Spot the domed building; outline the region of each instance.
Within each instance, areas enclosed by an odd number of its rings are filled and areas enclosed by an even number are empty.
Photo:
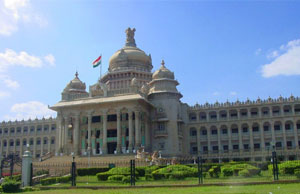
[[[207,103],[200,105],[189,106],[181,101],[182,95],[177,89],[179,83],[175,78],[174,72],[168,69],[169,65],[162,61],[160,68],[152,72],[153,69],[151,55],[138,48],[134,37],[136,29],[127,28],[125,32],[126,36],[125,45],[110,57],[108,72],[94,84],[88,87],[89,91],[86,91],[86,85],[80,80],[77,71],[74,79],[67,84],[61,95],[61,100],[49,108],[57,112],[57,118],[10,122],[4,122],[0,124],[0,150],[3,156],[13,152],[21,155],[25,149],[24,145],[30,142],[34,157],[38,158],[48,154],[57,155],[69,155],[73,153],[81,157],[91,155],[96,157],[103,155],[134,155],[139,151],[151,152],[159,151],[163,157],[193,157],[201,155],[204,160],[212,162],[233,161],[270,161],[270,150],[276,149],[280,160],[289,160],[300,159],[299,141],[300,129],[300,98],[292,96],[287,99],[281,96],[277,99],[262,99],[231,102],[218,102],[211,104]]]

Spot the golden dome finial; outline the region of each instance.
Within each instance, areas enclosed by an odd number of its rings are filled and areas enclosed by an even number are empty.
[[[161,65],[164,66],[165,64],[165,63],[163,59],[162,58]]]

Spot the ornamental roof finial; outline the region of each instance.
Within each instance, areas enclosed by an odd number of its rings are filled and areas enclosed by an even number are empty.
[[[77,78],[78,78],[78,74],[79,76],[78,71],[76,71],[75,76]]]
[[[162,58],[161,65],[164,66],[165,66],[165,63],[163,59]]]
[[[136,47],[136,45],[134,37],[136,29],[135,28],[131,29],[132,28],[127,28],[125,32],[126,34],[126,42],[125,46],[129,46]]]

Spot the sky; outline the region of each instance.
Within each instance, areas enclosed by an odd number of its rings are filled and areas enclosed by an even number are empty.
[[[45,0],[41,1],[33,0],[0,0],[0,121],[17,120],[55,116],[55,113],[47,108],[61,100],[61,93],[70,80],[74,79],[74,74],[78,69],[80,79],[88,86],[93,84],[98,80],[100,72],[99,68],[92,68],[92,62],[102,53],[102,70],[104,74],[107,70],[110,56],[116,51],[124,46],[126,37],[125,29],[129,27],[136,28],[135,39],[138,47],[152,56],[153,72],[159,68],[161,60],[164,59],[166,67],[175,73],[175,77],[179,82],[178,90],[184,95],[181,101],[190,105],[198,104],[232,101],[256,100],[259,96],[262,100],[270,97],[277,98],[281,95],[288,98],[291,94],[300,97],[300,1],[200,1],[136,0],[126,1],[109,0],[105,1],[87,0]]]

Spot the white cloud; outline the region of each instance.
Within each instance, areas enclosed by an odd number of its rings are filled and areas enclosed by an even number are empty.
[[[5,98],[10,96],[10,93],[5,91],[0,91],[0,99]]]
[[[220,94],[220,93],[216,91],[212,94],[215,96],[221,95]]]
[[[9,36],[13,33],[17,31],[20,23],[35,23],[39,25],[40,26],[45,26],[47,25],[47,21],[33,10],[31,5],[30,0],[0,0],[0,35]]]
[[[16,81],[9,79],[4,79],[3,81],[6,86],[6,87],[14,89],[16,89],[20,87],[20,84]]]
[[[31,55],[24,51],[22,51],[18,53],[11,49],[6,49],[5,52],[1,53],[0,54],[0,73],[2,70],[2,72],[6,70],[8,67],[17,66],[29,67],[34,68],[38,68],[46,65],[49,64],[52,66],[55,65],[55,59],[53,55],[51,54],[46,55],[48,56],[43,57],[39,57],[32,55]]]
[[[237,92],[233,91],[231,91],[230,94],[232,96],[236,96],[237,94]]]
[[[279,54],[280,53],[276,50],[274,51],[273,51],[267,55],[267,58],[270,59],[276,58]]]
[[[56,65],[55,64],[55,59],[53,55],[52,54],[48,54],[48,55],[44,57],[44,59],[46,62],[52,66]]]
[[[22,120],[22,119],[26,120],[30,118],[32,119],[46,117],[44,118],[55,117],[56,113],[48,108],[48,106],[38,101],[30,101],[23,103],[15,104],[11,107],[10,112],[9,114],[4,116],[4,119],[7,120]]]
[[[261,52],[262,50],[263,49],[259,48],[255,51],[255,55],[259,55]]]
[[[270,54],[271,58],[274,58],[274,60],[268,64],[263,65],[262,68],[262,76],[267,78],[280,75],[290,76],[291,75],[300,75],[300,39],[299,39],[288,42],[286,45],[281,45],[279,50],[274,51]]]

